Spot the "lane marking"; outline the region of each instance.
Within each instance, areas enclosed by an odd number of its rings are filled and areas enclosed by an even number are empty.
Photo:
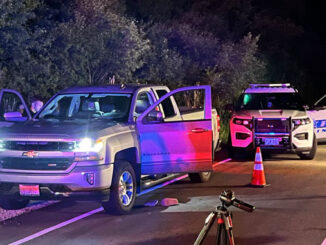
[[[231,158],[226,158],[228,159],[223,160],[212,165],[213,168],[219,165],[223,164],[232,160]]]
[[[29,236],[12,243],[8,244],[11,245],[19,245],[23,243],[27,242],[34,239],[46,234],[57,229],[59,229],[70,224],[87,217],[100,212],[104,210],[103,207],[101,207],[91,211],[78,216],[63,222],[51,227],[47,228]]]

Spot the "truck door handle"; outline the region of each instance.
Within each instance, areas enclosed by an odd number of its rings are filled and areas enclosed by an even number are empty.
[[[203,133],[208,131],[208,129],[200,128],[194,128],[196,129],[192,129],[191,132],[194,133]]]

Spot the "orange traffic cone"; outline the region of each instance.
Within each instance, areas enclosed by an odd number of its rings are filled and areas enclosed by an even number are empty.
[[[254,166],[254,168],[251,182],[251,186],[258,187],[263,187],[267,186],[265,178],[264,169],[262,161],[262,156],[261,152],[260,147],[257,147],[256,152]]]

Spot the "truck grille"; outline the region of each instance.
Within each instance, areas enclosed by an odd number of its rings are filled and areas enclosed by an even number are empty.
[[[272,133],[270,132],[277,133],[289,133],[290,131],[290,124],[289,119],[256,119],[255,122],[255,132],[258,133]]]
[[[72,151],[75,147],[75,142],[60,142],[40,141],[4,141],[3,143],[3,147],[8,150],[27,151],[31,150],[40,151]]]
[[[7,157],[3,157],[5,158],[0,158],[0,167],[7,169],[26,170],[64,170],[68,169],[73,162],[73,158],[29,158]]]

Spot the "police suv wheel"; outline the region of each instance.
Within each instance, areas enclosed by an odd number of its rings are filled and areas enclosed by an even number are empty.
[[[16,210],[24,208],[28,205],[29,201],[28,199],[18,198],[6,196],[0,196],[0,207],[6,210]]]
[[[312,148],[309,153],[298,153],[298,156],[303,160],[310,160],[314,159],[315,156],[317,151],[317,139],[315,134],[314,133],[313,144]]]
[[[133,167],[127,162],[123,161],[119,161],[114,164],[114,172],[112,180],[111,188],[110,193],[110,199],[106,202],[102,202],[102,205],[105,211],[112,214],[126,214],[131,211],[135,201],[136,193],[136,176]]]

